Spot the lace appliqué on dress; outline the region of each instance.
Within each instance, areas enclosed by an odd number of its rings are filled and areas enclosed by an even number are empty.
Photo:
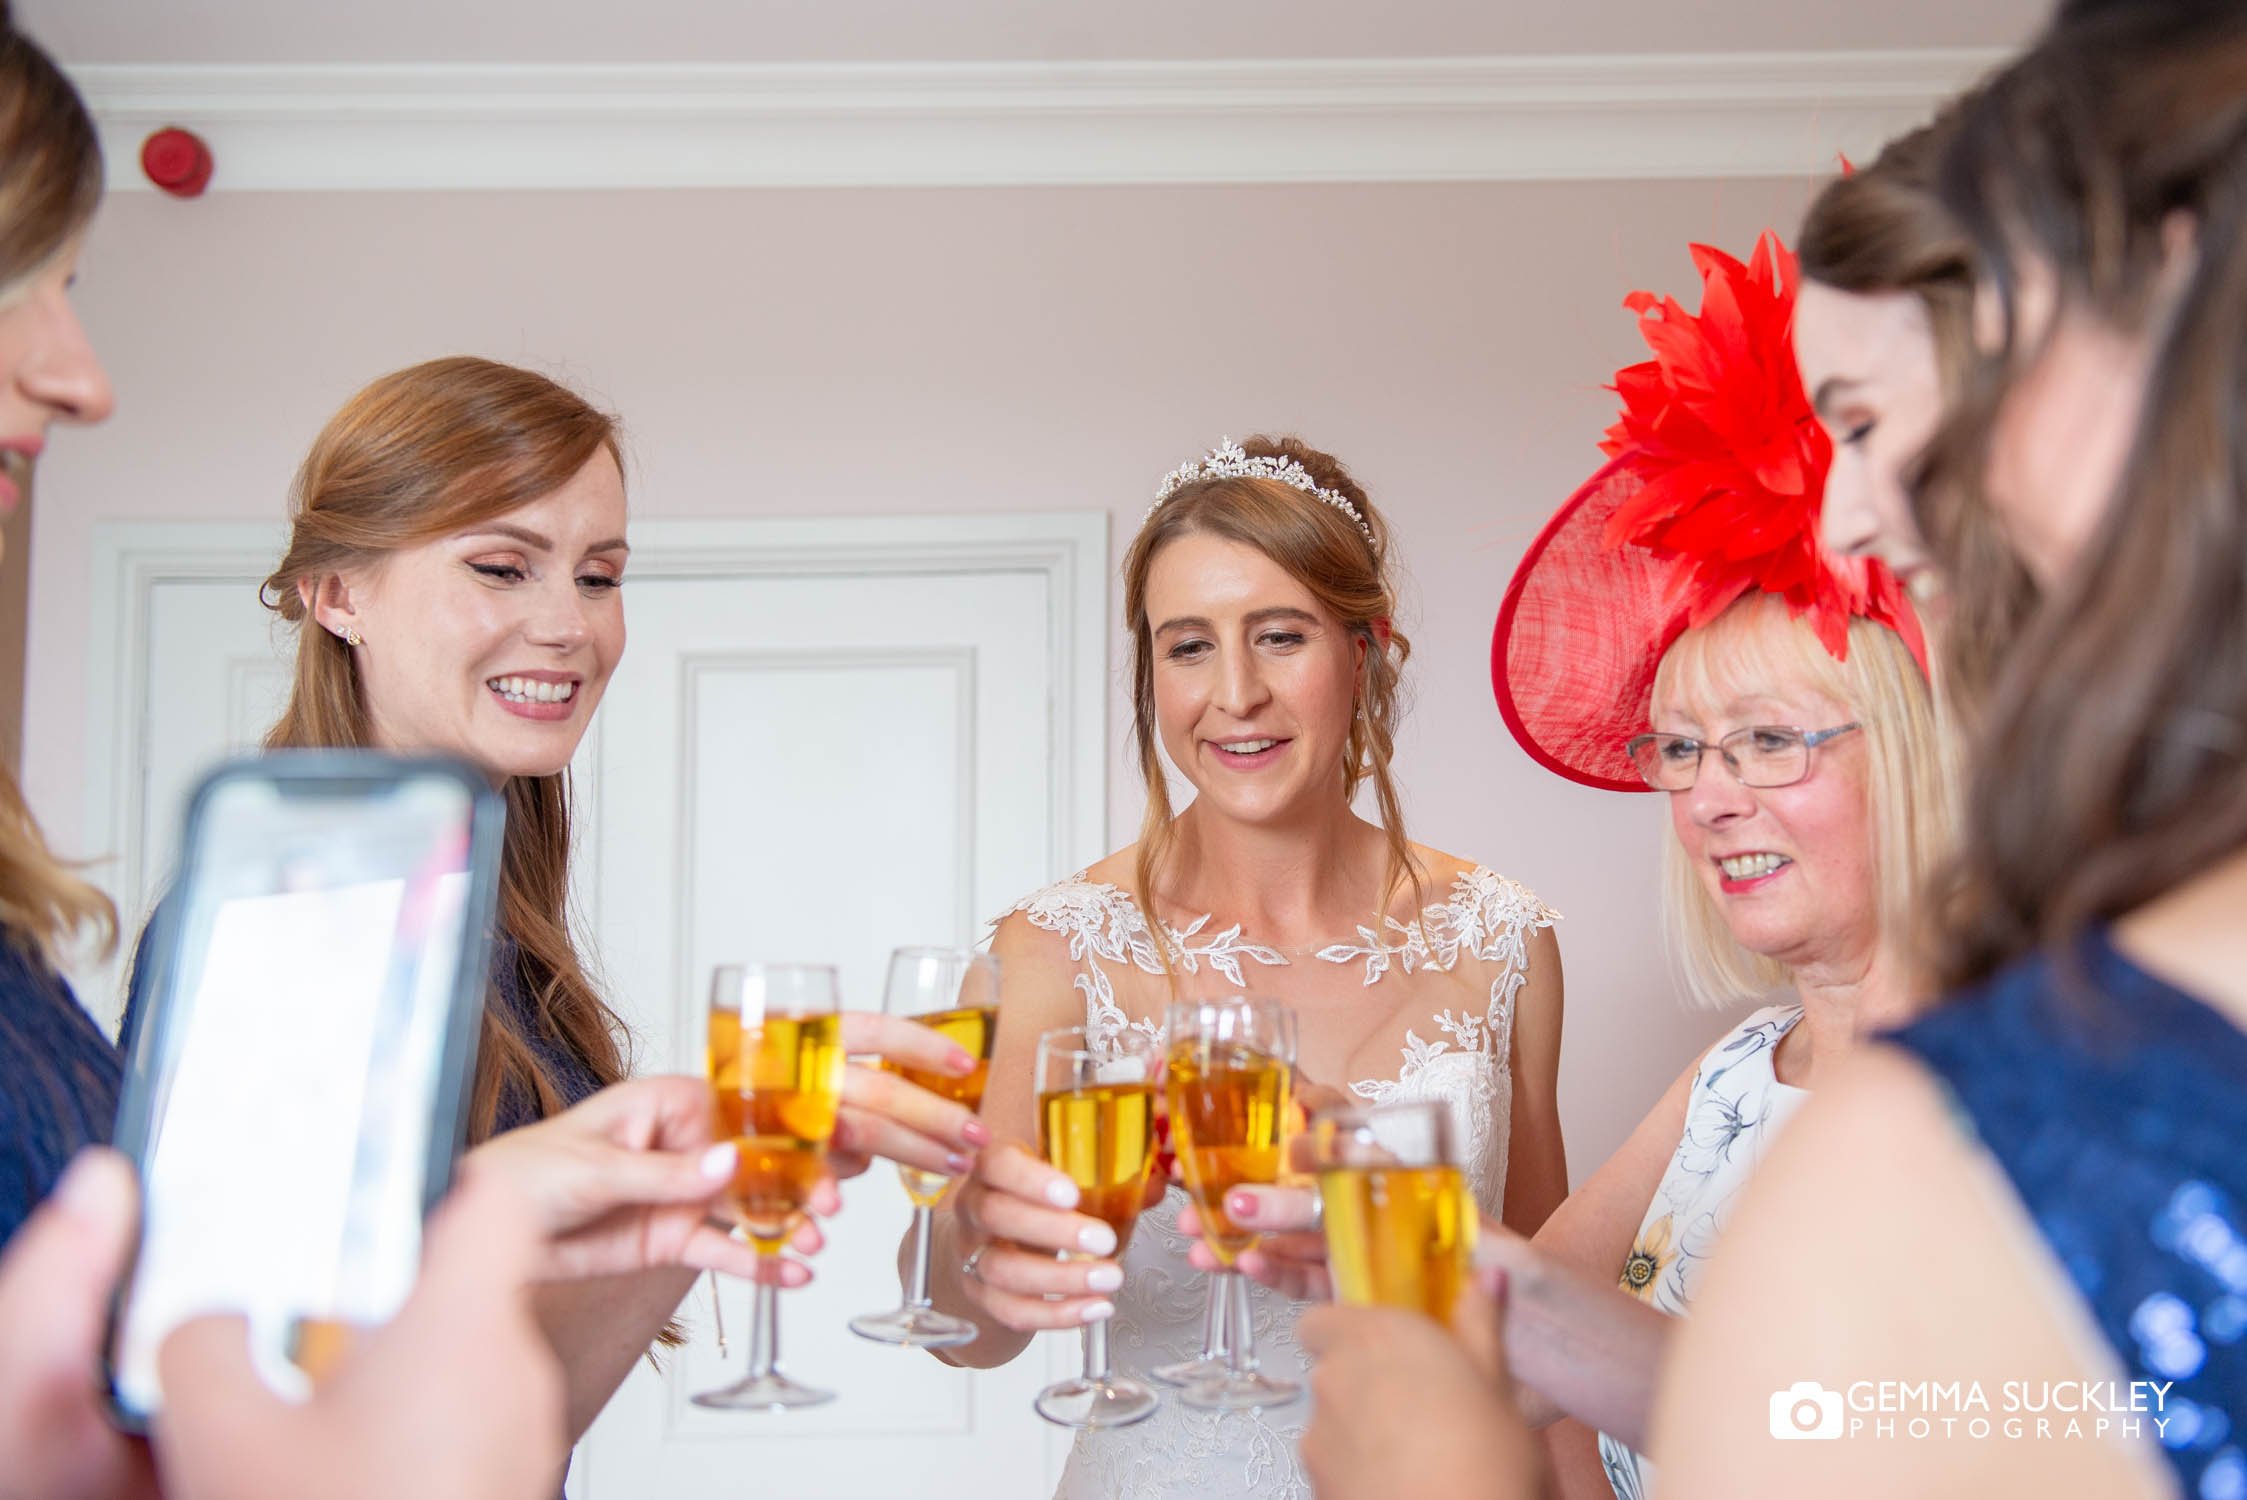
[[[1448,903],[1429,907],[1418,927],[1388,919],[1393,944],[1361,926],[1359,946],[1340,944],[1321,951],[1319,958],[1335,962],[1364,961],[1369,986],[1394,966],[1407,974],[1430,965],[1449,970],[1465,956],[1496,965],[1486,1009],[1481,1015],[1445,1010],[1432,1023],[1448,1040],[1426,1040],[1407,1030],[1401,1071],[1396,1079],[1352,1082],[1351,1091],[1372,1103],[1439,1099],[1449,1103],[1479,1206],[1492,1218],[1501,1213],[1509,1142],[1493,1123],[1510,1112],[1512,1084],[1509,1062],[1515,999],[1527,979],[1528,933],[1557,921],[1557,915],[1522,885],[1479,866],[1458,878]]]
[[[1510,1046],[1515,997],[1526,980],[1528,933],[1557,919],[1527,888],[1478,866],[1457,878],[1446,901],[1428,906],[1417,925],[1389,919],[1385,933],[1360,927],[1356,941],[1331,944],[1314,955],[1327,964],[1362,963],[1367,987],[1392,976],[1450,969],[1467,957],[1497,966],[1484,1012],[1436,1014],[1434,1042],[1407,1031],[1398,1077],[1354,1082],[1351,1091],[1366,1100],[1441,1099],[1452,1108],[1478,1202],[1494,1216],[1502,1205],[1507,1142],[1493,1122],[1505,1118],[1511,1099]],[[1309,1416],[1307,1403],[1270,1412],[1202,1413],[1171,1398],[1147,1421],[1118,1431],[1080,1434],[1060,1486],[1061,1496],[1161,1500],[1190,1496],[1254,1496],[1261,1500],[1311,1500],[1296,1448]],[[1020,901],[1011,911],[1067,941],[1089,1033],[1101,1040],[1131,1028],[1163,1042],[1159,1022],[1130,1019],[1117,1002],[1109,967],[1163,973],[1156,934],[1130,893],[1080,874]],[[1184,1194],[1175,1190],[1142,1217],[1125,1256],[1126,1279],[1111,1326],[1111,1354],[1119,1368],[1135,1373],[1198,1353],[1207,1282],[1185,1264],[1189,1240],[1176,1229]],[[1187,976],[1212,971],[1234,986],[1249,988],[1248,966],[1287,968],[1285,953],[1244,939],[1239,923],[1211,933],[1208,914],[1183,927],[1161,926],[1173,970]],[[1275,1373],[1301,1380],[1311,1364],[1294,1336],[1302,1306],[1256,1287],[1251,1304],[1261,1362]]]

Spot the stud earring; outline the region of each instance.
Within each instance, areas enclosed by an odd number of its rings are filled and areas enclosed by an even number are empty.
[[[364,638],[360,631],[354,626],[343,631],[343,638],[347,646],[355,649],[364,645]]]

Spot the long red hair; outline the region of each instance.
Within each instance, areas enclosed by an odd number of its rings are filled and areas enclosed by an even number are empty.
[[[358,747],[372,743],[371,722],[347,645],[323,629],[308,628],[299,585],[487,522],[559,489],[601,450],[619,458],[616,421],[544,375],[482,359],[452,356],[382,376],[351,398],[317,437],[292,486],[290,546],[261,591],[265,604],[300,630],[289,703],[264,739],[267,748]],[[500,930],[514,945],[515,977],[533,1000],[536,1024],[574,1053],[603,1086],[627,1074],[625,1030],[589,979],[572,937],[567,906],[572,804],[567,769],[554,775],[509,779],[499,907]],[[556,1112],[567,1102],[509,1006],[487,1004],[468,1121],[471,1142],[489,1137],[505,1099],[527,1100],[540,1118]]]

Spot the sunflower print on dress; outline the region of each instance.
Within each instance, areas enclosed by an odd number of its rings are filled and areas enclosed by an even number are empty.
[[[1665,1215],[1645,1227],[1627,1257],[1619,1282],[1622,1290],[1640,1300],[1649,1302],[1653,1300],[1654,1289],[1673,1252],[1673,1229],[1671,1216]]]

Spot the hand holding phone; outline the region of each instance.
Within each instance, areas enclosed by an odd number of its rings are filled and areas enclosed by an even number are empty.
[[[313,1493],[331,1500],[552,1500],[567,1452],[562,1372],[528,1305],[526,1287],[544,1250],[533,1207],[500,1174],[464,1183],[429,1222],[426,1259],[413,1294],[390,1322],[361,1339],[305,1403],[291,1403],[272,1392],[256,1369],[248,1327],[237,1317],[207,1317],[186,1323],[166,1339],[159,1358],[167,1405],[155,1420],[154,1446],[167,1500],[292,1500]]]
[[[130,1166],[113,1151],[96,1148],[81,1153],[0,1255],[0,1425],[0,1500],[141,1500],[156,1494],[146,1443],[115,1428],[102,1408],[99,1387],[90,1377],[98,1362],[113,1291],[131,1253],[137,1222],[137,1193]]]
[[[120,1420],[138,1426],[162,1406],[155,1352],[174,1326],[201,1313],[240,1313],[249,1319],[251,1358],[271,1386],[300,1395],[355,1330],[382,1324],[405,1302],[420,1261],[422,1217],[449,1183],[488,985],[487,965],[504,811],[487,778],[458,762],[345,751],[266,755],[221,766],[201,782],[189,805],[179,876],[149,941],[143,1015],[122,1092],[116,1141],[140,1169],[145,1208],[139,1257],[117,1311],[110,1380]]]

